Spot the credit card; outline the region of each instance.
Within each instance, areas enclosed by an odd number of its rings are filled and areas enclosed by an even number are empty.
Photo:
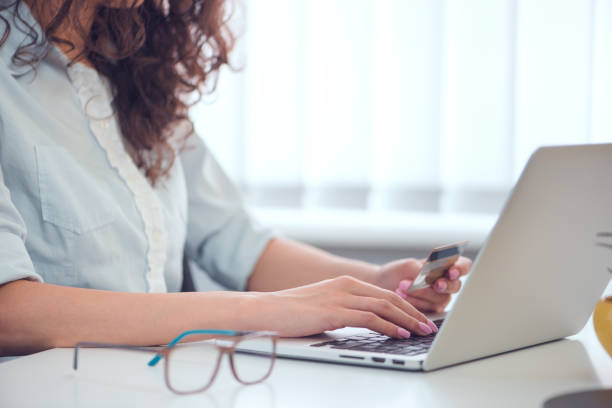
[[[438,278],[442,277],[447,270],[459,259],[468,241],[463,241],[461,242],[455,243],[435,248],[431,252],[425,261],[423,267],[407,292],[424,288],[434,283]]]

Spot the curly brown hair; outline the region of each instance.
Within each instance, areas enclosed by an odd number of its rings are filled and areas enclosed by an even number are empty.
[[[97,6],[92,27],[87,34],[78,22],[78,12],[91,0],[64,0],[53,18],[42,28],[45,38],[55,42],[75,46],[57,35],[57,30],[65,19],[71,19],[86,39],[84,49],[72,62],[87,58],[97,71],[108,78],[113,88],[113,104],[123,136],[131,146],[133,159],[153,185],[171,169],[177,154],[176,145],[171,138],[177,126],[187,124],[189,128],[183,139],[194,129],[188,115],[188,108],[202,97],[203,92],[212,92],[216,87],[218,68],[229,63],[229,54],[236,40],[228,26],[229,14],[225,0],[145,0],[139,6],[135,0],[124,0],[124,8]],[[36,66],[48,51],[48,46],[38,53],[41,43],[49,44],[43,39],[39,38],[34,27],[29,26],[17,11],[22,0],[0,1],[0,11],[14,6],[14,20],[19,20],[19,27],[26,26],[29,41],[18,49],[13,57],[13,64]],[[6,19],[2,18],[6,28],[0,39],[0,47],[7,40],[11,25]]]

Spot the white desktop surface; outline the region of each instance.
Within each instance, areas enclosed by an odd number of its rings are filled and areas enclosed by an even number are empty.
[[[590,319],[584,329],[577,335],[566,340],[558,341],[427,373],[400,371],[294,360],[278,359],[271,377],[263,384],[244,386],[235,381],[226,360],[214,384],[207,392],[189,396],[178,396],[171,393],[163,382],[163,363],[153,368],[146,365],[151,354],[131,351],[88,349],[80,356],[78,373],[72,370],[73,349],[53,349],[0,364],[0,407],[197,407],[201,408],[230,407],[411,407],[540,407],[545,400],[558,394],[589,389],[612,388],[612,360],[598,342]]]

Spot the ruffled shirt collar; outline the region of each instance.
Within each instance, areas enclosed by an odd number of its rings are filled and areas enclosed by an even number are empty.
[[[109,163],[132,191],[136,207],[141,215],[145,233],[148,242],[146,279],[148,292],[167,292],[164,274],[168,241],[162,205],[156,193],[137,167],[125,149],[117,120],[112,107],[112,93],[108,81],[91,68],[80,63],[70,64],[68,57],[46,39],[42,32],[40,24],[36,21],[27,5],[20,2],[18,14],[14,14],[14,6],[2,11],[0,15],[12,26],[8,38],[0,49],[0,55],[12,76],[17,77],[25,75],[33,70],[33,66],[17,64],[13,61],[13,56],[18,48],[29,43],[32,38],[26,34],[33,28],[38,36],[34,50],[48,62],[66,67],[67,74],[79,98],[84,113],[88,120],[91,132],[106,154]]]

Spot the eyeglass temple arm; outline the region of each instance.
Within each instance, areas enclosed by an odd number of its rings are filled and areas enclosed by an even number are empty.
[[[176,345],[181,340],[188,335],[201,334],[223,335],[232,336],[238,335],[240,332],[232,330],[190,330],[184,332],[180,334],[164,347],[164,349],[170,348]],[[155,356],[146,364],[149,366],[154,366],[160,361],[164,354],[157,352]]]
[[[109,348],[130,350],[141,351],[152,353],[157,353],[157,349],[151,349],[150,347],[146,347],[129,345],[114,344],[110,343],[88,342],[80,342],[75,345],[74,351],[73,366],[74,371],[78,369],[78,356],[80,348],[83,347]]]

